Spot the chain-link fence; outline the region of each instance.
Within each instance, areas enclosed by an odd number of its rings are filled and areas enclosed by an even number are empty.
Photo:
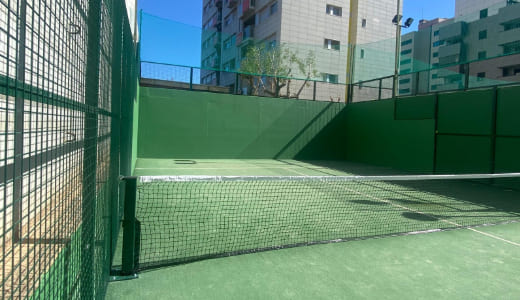
[[[103,298],[119,223],[118,174],[128,171],[130,145],[121,143],[131,138],[131,113],[135,95],[136,73],[135,46],[131,32],[124,1],[104,0],[85,1],[29,0],[0,0],[0,277],[2,299],[82,299]]]

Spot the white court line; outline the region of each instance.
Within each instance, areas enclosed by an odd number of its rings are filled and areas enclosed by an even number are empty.
[[[390,201],[373,196],[359,192],[360,191],[353,190],[345,187],[341,187],[344,189],[357,194],[363,196],[392,205],[393,206],[406,210],[436,219],[443,222],[459,227],[463,227],[462,225],[448,220],[442,219],[435,217],[423,212],[394,203]],[[465,228],[472,231],[497,240],[516,246],[520,247],[520,243],[517,243],[497,236],[492,234],[483,232],[473,228]],[[423,232],[426,233],[441,231],[440,230],[427,230]],[[308,175],[294,171],[299,174],[304,176],[308,176]],[[321,181],[325,183],[330,184],[330,182]]]
[[[190,168],[191,167],[175,168],[135,168],[135,170],[237,170],[258,169],[292,169],[292,168],[296,169],[300,169],[302,167],[296,166],[292,167],[237,167],[231,168],[227,167],[221,168],[206,168],[202,167],[202,168],[198,167]],[[322,168],[318,168],[316,169],[312,169],[315,170],[324,169]],[[303,174],[304,175],[308,176],[309,175]]]

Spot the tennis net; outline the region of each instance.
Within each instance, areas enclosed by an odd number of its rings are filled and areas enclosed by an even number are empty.
[[[190,262],[204,259],[299,246],[396,235],[410,234],[483,225],[520,221],[520,191],[514,189],[514,184],[520,182],[520,174],[493,174],[486,175],[364,176],[330,177],[250,177],[218,176],[177,176],[126,178],[125,231],[123,250],[123,267],[127,272]]]

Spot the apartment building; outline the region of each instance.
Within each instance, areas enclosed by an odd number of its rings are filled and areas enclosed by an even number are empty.
[[[318,83],[329,88],[319,89],[317,98],[323,100],[334,100],[345,101],[345,85],[340,85],[367,77],[383,74],[392,74],[394,64],[395,28],[391,21],[397,10],[397,0],[208,0],[203,0],[203,26],[201,66],[206,70],[201,71],[201,83],[235,87],[237,79],[235,75],[224,71],[238,70],[249,46],[263,43],[267,46],[283,45],[295,52],[303,58],[311,51],[315,56],[315,67],[319,75],[315,77],[323,82]],[[300,89],[303,81],[293,82],[293,89]],[[304,79],[307,74],[299,74],[293,70],[293,76]],[[303,93],[313,93],[313,87],[305,87]],[[362,44],[377,45],[363,49]],[[292,96],[295,91],[291,89],[286,96]],[[379,40],[388,42],[378,44]]]
[[[467,16],[458,17],[451,19],[441,19],[429,21],[421,21],[419,31],[406,34],[402,36],[401,65],[401,74],[399,84],[399,95],[406,95],[417,92],[431,92],[514,82],[520,81],[520,39],[520,5],[514,1],[503,0],[489,7],[477,7],[478,10],[469,12],[470,16],[479,16],[476,20]],[[408,70],[407,65],[414,66]],[[418,73],[419,70],[429,70]]]
[[[473,21],[480,18],[480,16],[476,14],[482,10],[487,9],[489,14],[492,15],[497,14],[499,9],[507,5],[508,0],[456,0],[455,7],[455,18],[463,17],[468,18],[466,21]]]

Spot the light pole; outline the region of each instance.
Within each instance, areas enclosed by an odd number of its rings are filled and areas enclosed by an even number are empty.
[[[392,98],[395,98],[397,95],[398,83],[400,64],[400,57],[401,35],[401,27],[407,28],[411,26],[414,20],[413,18],[409,18],[406,20],[404,25],[401,25],[401,21],[403,16],[400,13],[400,0],[397,0],[397,13],[391,22],[396,26],[396,36],[395,59],[395,64],[394,77],[392,93]]]

